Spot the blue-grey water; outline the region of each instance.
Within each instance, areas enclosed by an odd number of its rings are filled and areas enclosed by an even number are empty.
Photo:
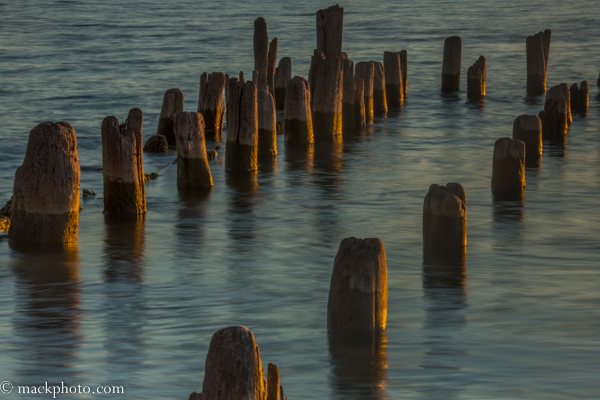
[[[188,112],[197,109],[199,77],[204,70],[251,74],[253,66],[253,20],[261,15],[267,20],[270,38],[279,37],[278,57],[291,56],[294,75],[307,76],[311,52],[316,45],[315,12],[332,4],[320,1],[281,2],[123,1],[0,1],[0,205],[11,197],[15,169],[22,163],[29,131],[40,122],[66,120],[76,128],[81,168],[81,187],[96,191],[97,197],[83,199],[78,244],[58,253],[14,249],[5,238],[0,241],[0,380],[18,384],[123,385],[126,399],[183,399],[202,386],[205,358],[212,334],[220,328],[241,323],[254,331],[264,364],[277,363],[286,395],[293,399],[596,399],[600,392],[600,101],[596,81],[600,67],[600,9],[596,1],[461,1],[379,2],[345,1],[344,49],[354,61],[382,60],[384,51],[408,50],[408,97],[403,111],[378,119],[366,132],[330,152],[316,147],[312,155],[286,153],[282,136],[278,137],[279,153],[275,164],[261,166],[254,180],[239,180],[224,174],[224,146],[210,165],[216,185],[206,196],[183,196],[176,189],[175,151],[164,155],[144,154],[146,173],[157,172],[160,178],[147,184],[147,216],[136,223],[108,223],[103,217],[100,124],[108,114],[124,120],[130,108],[143,109],[145,139],[155,132],[164,91],[180,87]],[[547,85],[590,81],[590,108],[586,117],[575,113],[565,148],[544,145],[543,166],[526,171],[527,186],[523,203],[495,203],[489,190],[494,140],[512,135],[512,122],[520,114],[538,114],[545,97],[526,97],[525,37],[545,29],[552,29]],[[389,286],[387,337],[374,348],[330,349],[326,329],[326,306],[333,261],[341,239],[352,236],[381,238],[386,246]],[[466,269],[444,280],[422,267],[421,206],[430,183],[462,182],[467,194],[468,250]],[[443,39],[454,34],[463,37],[461,92],[454,96],[439,95]],[[487,95],[483,106],[466,101],[466,70],[481,54],[487,58]]]

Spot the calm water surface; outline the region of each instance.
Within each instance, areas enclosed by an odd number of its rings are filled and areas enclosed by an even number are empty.
[[[148,216],[134,223],[110,223],[103,218],[100,123],[109,114],[124,120],[129,109],[139,106],[144,112],[144,137],[154,134],[164,91],[175,86],[185,92],[185,110],[197,110],[199,75],[205,70],[251,75],[253,20],[265,16],[271,37],[279,37],[278,57],[291,56],[294,75],[306,76],[315,42],[315,12],[331,3],[252,1],[240,3],[141,0],[137,1],[0,1],[0,203],[10,199],[15,169],[22,163],[29,131],[39,122],[68,120],[76,129],[82,170],[81,187],[94,190],[100,196],[83,200],[78,244],[59,252],[12,248],[5,238],[0,241],[0,378],[17,384],[124,385],[127,399],[183,399],[201,387],[208,344],[216,329],[240,323],[254,331],[264,363],[277,363],[289,399],[594,399],[600,391],[600,103],[596,81],[600,64],[600,9],[595,1],[477,2],[473,1],[367,2],[352,0],[345,3],[344,49],[354,61],[382,60],[384,51],[409,50],[408,100],[402,112],[378,119],[365,133],[330,151],[317,147],[311,155],[287,152],[280,136],[277,162],[261,166],[254,179],[238,179],[224,174],[224,147],[210,164],[216,185],[209,194],[189,196],[176,192],[175,151],[165,155],[145,154],[145,170],[161,175],[147,184]],[[587,116],[575,115],[565,148],[544,146],[543,167],[527,170],[527,188],[523,203],[495,203],[489,191],[494,140],[512,135],[512,122],[519,114],[538,114],[545,97],[526,98],[525,38],[546,28],[553,29],[547,85],[590,81],[590,108]],[[389,284],[388,329],[385,337],[372,347],[330,348],[326,328],[326,305],[333,262],[340,240],[349,236],[381,238],[386,246]],[[423,200],[430,183],[462,182],[466,190],[468,211],[468,255],[465,269],[446,276],[422,266],[421,216]],[[463,41],[462,91],[455,96],[439,95],[443,39],[459,34]],[[488,61],[487,96],[483,105],[466,102],[466,70],[483,53]]]

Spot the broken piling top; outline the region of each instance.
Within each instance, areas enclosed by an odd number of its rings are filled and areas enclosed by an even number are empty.
[[[229,171],[251,171],[257,169],[258,118],[257,99],[257,90],[254,82],[249,81],[244,84],[240,83],[237,78],[230,78],[228,82],[227,120],[228,132],[226,146],[226,155],[225,168]]]
[[[442,92],[454,92],[460,89],[461,54],[462,52],[462,42],[460,36],[451,36],[446,39],[444,43],[443,63],[442,74]]]
[[[266,20],[262,17],[260,17],[255,20],[254,25],[254,71],[257,71],[258,75],[257,86],[259,90],[267,90],[267,80],[268,58],[269,44]]]
[[[542,123],[540,119],[537,115],[520,115],[514,120],[513,127],[513,139],[517,139],[523,141],[525,145],[525,166],[530,167],[538,167],[542,158]]]
[[[481,99],[485,97],[486,69],[486,60],[484,56],[480,56],[478,60],[468,69],[467,78],[467,97],[470,99],[477,100]]]
[[[205,364],[205,373],[201,396],[202,400],[246,399],[251,400],[266,400],[266,391],[264,373],[261,361],[259,348],[255,341],[253,333],[247,328],[243,326],[231,326],[215,332],[211,340]]]
[[[213,186],[213,182],[211,172],[209,168],[205,142],[204,131],[205,124],[201,113],[193,112],[180,112],[177,117],[177,187],[187,189],[209,187]]]
[[[67,122],[46,122],[38,125],[30,131],[24,162],[15,173],[11,214],[11,221],[8,233],[10,239],[15,241],[37,243],[62,243],[77,241],[79,214],[79,200],[80,170],[75,129]]]
[[[393,108],[398,108],[402,106],[404,99],[404,95],[402,71],[402,60],[399,52],[390,52],[386,51],[383,58],[384,62],[385,78],[385,85],[387,105]]]
[[[340,7],[337,4],[326,9],[319,10],[316,14],[317,46],[317,51],[324,54],[327,57],[333,56],[342,57],[342,42],[344,9]]]
[[[139,215],[146,212],[145,181],[143,162],[143,139],[142,135],[143,117],[142,109],[136,108],[131,110],[125,123],[119,125],[117,118],[113,116],[106,117],[103,121],[101,127],[102,141],[104,190],[104,213],[111,216]]]
[[[176,141],[174,131],[175,120],[178,113],[183,111],[184,105],[184,97],[182,91],[179,89],[170,89],[165,92],[163,100],[156,134],[165,136],[169,145],[176,145]]]
[[[205,131],[207,135],[214,136],[218,141],[221,137],[221,134],[224,116],[223,109],[223,95],[226,83],[226,75],[221,72],[214,72],[208,75],[204,72],[201,77],[200,92],[198,110],[203,116],[205,127]]]
[[[368,332],[386,329],[388,291],[386,258],[384,244],[380,239],[376,238],[359,239],[352,237],[342,240],[334,262],[334,266],[331,279],[327,311],[327,329],[354,332]]]
[[[529,36],[526,40],[527,70],[527,92],[531,95],[536,95],[543,94],[546,89],[546,84],[547,68],[550,50],[551,30],[546,30],[543,32],[538,32],[537,34]]]
[[[423,245],[425,260],[445,260],[450,263],[464,258],[467,242],[467,222],[466,195],[463,186],[458,183],[449,183],[445,186],[435,184],[431,185],[424,200],[423,217]]]
[[[525,144],[522,140],[507,138],[501,138],[495,142],[493,158],[492,177],[492,190],[495,196],[500,200],[505,199],[509,200],[512,199],[518,200],[522,199],[523,191],[525,184]]]

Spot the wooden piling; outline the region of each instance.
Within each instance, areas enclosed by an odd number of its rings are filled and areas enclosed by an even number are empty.
[[[372,61],[370,62],[374,67],[374,75],[373,94],[373,98],[374,116],[385,116],[387,113],[386,86],[385,75],[383,64],[380,62]]]
[[[314,137],[311,110],[310,89],[308,81],[300,76],[296,76],[287,82],[284,117],[285,131],[285,141],[286,145],[295,146],[304,146],[314,144]]]
[[[355,87],[355,94],[354,105],[355,109],[354,113],[355,117],[355,131],[359,132],[363,131],[366,127],[365,112],[364,84],[364,80],[358,77],[354,77]]]
[[[566,83],[561,83],[560,85],[564,94],[564,98],[566,99],[567,119],[567,123],[569,127],[572,123],[571,101],[571,99],[569,87]]]
[[[383,58],[384,62],[385,78],[385,88],[387,104],[390,108],[400,108],[404,101],[404,95],[402,71],[402,63],[400,53],[396,52],[390,52],[386,51]]]
[[[272,95],[275,99],[275,72],[277,64],[277,57],[278,41],[277,37],[270,42],[268,52],[267,78],[267,86],[268,90]]]
[[[80,170],[75,129],[67,122],[46,122],[38,125],[30,131],[24,161],[15,174],[11,213],[11,219],[8,235],[12,241],[27,243],[62,243],[73,242],[77,240],[79,218],[79,200]]]
[[[531,95],[538,95],[543,94],[546,90],[546,85],[547,67],[550,49],[551,31],[547,30],[528,37],[526,41],[527,67],[527,92]]]
[[[388,290],[386,256],[383,242],[377,238],[359,239],[353,237],[342,240],[335,258],[333,271],[331,279],[327,311],[327,329],[338,331],[365,332],[379,331],[386,329]]]
[[[479,100],[485,97],[486,71],[486,60],[484,56],[480,56],[478,60],[468,69],[467,80],[467,97],[472,100]]]
[[[213,137],[217,140],[221,140],[224,115],[223,108],[223,95],[226,83],[226,77],[224,73],[220,72],[213,72],[204,79],[204,83],[201,77],[201,83],[200,96],[198,106],[198,112],[202,114],[204,122],[206,136]],[[207,73],[202,73],[203,76]]]
[[[374,65],[369,62],[358,62],[355,67],[355,75],[363,80],[364,88],[364,97],[365,119],[366,124],[373,124],[374,112],[373,90],[374,82]]]
[[[584,114],[587,112],[589,105],[589,86],[587,81],[581,81],[581,87],[578,87],[577,83],[574,83],[570,88],[570,95],[571,111],[575,112],[579,112]]]
[[[174,146],[176,145],[176,140],[174,130],[175,120],[179,112],[183,112],[184,102],[184,97],[182,91],[179,89],[170,89],[165,92],[156,134],[165,136],[169,145]]]
[[[501,138],[495,142],[493,158],[492,175],[492,190],[495,197],[500,200],[505,199],[509,200],[512,199],[518,200],[522,199],[525,182],[525,144],[522,140],[507,138]]]
[[[265,19],[260,17],[255,20],[254,25],[254,71],[257,71],[258,78],[255,82],[257,86],[257,90],[268,90],[267,79],[268,59],[269,43],[267,29],[267,25]]]
[[[316,14],[317,46],[317,51],[324,54],[327,57],[342,57],[342,44],[343,22],[344,9],[336,5],[325,9],[319,10]]]
[[[403,50],[399,52],[399,53],[401,61],[401,70],[403,82],[403,94],[404,99],[406,99],[407,93],[407,50]]]
[[[258,114],[257,105],[257,90],[254,82],[248,82],[241,84],[237,78],[230,78],[228,82],[229,99],[227,103],[227,119],[228,131],[226,147],[226,153],[225,168],[229,171],[251,171],[257,169]]]
[[[343,85],[343,76],[342,61],[341,57],[330,56],[328,59],[323,54],[313,58],[315,59],[314,78],[315,82],[314,95],[312,99],[312,116],[314,133],[317,140],[319,138],[327,141],[342,136],[342,107]]]
[[[280,378],[278,368],[275,364],[270,363],[268,364],[267,393],[267,400],[280,400]]]
[[[451,93],[460,90],[461,53],[462,51],[462,42],[460,36],[453,36],[447,38],[444,43],[443,65],[442,72],[442,92]]]
[[[104,214],[112,216],[127,216],[144,214],[146,210],[145,187],[145,179],[143,163],[143,138],[142,134],[143,114],[141,110],[137,108],[131,110],[125,123],[120,125],[114,116],[107,117],[103,120],[101,128],[102,142],[104,193],[103,197],[104,203]]]
[[[356,93],[354,77],[354,62],[348,59],[343,59],[343,87],[342,106],[343,134],[351,134],[355,133],[356,129],[355,106],[355,91]]]
[[[202,114],[195,112],[181,112],[177,118],[177,186],[182,189],[194,189],[213,186],[213,182],[211,172],[208,163],[204,133],[205,125]]]
[[[285,102],[287,82],[292,78],[292,63],[290,57],[284,57],[279,60],[279,64],[275,72],[275,94],[276,110],[283,110],[285,106]]]
[[[238,78],[240,83],[245,84],[245,80],[243,71],[240,71],[239,74],[239,78]],[[226,83],[228,79],[228,76],[226,73]]]
[[[169,146],[166,137],[163,135],[152,135],[146,142],[144,146],[143,150],[147,152],[153,152],[157,153],[164,152],[168,152]]]
[[[525,145],[525,166],[530,167],[538,167],[542,159],[542,123],[540,119],[537,115],[520,115],[514,120],[513,127],[513,139],[521,140]]]
[[[544,106],[544,110],[540,111],[539,116],[542,122],[542,136],[544,140],[549,140],[556,143],[562,143],[567,139],[568,123],[568,105],[567,94],[570,97],[569,91],[565,89],[563,85],[558,85],[549,89],[546,94],[546,98]]]
[[[276,114],[273,97],[271,93],[263,90],[259,90],[257,96],[258,122],[258,157],[275,157],[277,153],[276,124]]]

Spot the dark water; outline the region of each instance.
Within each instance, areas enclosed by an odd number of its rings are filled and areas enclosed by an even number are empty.
[[[384,51],[409,50],[408,100],[402,112],[378,119],[368,132],[330,151],[317,147],[312,154],[288,153],[280,136],[277,162],[262,166],[253,179],[235,179],[224,174],[224,148],[210,165],[216,185],[209,194],[189,196],[177,193],[175,155],[145,155],[145,170],[161,176],[147,185],[148,215],[136,223],[106,223],[99,198],[83,199],[78,244],[60,252],[12,248],[5,239],[0,241],[0,377],[21,386],[63,382],[73,385],[123,385],[128,399],[182,399],[201,387],[208,344],[216,329],[239,323],[253,330],[264,362],[277,363],[289,398],[374,399],[594,399],[600,392],[600,171],[600,103],[596,81],[600,64],[600,9],[595,1],[561,2],[426,2],[373,3],[354,1],[341,4],[345,9],[344,49],[354,61],[381,60]],[[0,2],[0,202],[10,199],[15,170],[22,162],[29,130],[40,122],[67,120],[76,128],[84,187],[102,193],[100,123],[107,114],[124,119],[131,107],[143,109],[145,138],[155,132],[164,90],[178,86],[186,97],[186,110],[196,110],[199,76],[204,70],[251,74],[253,21],[260,15],[267,19],[270,37],[279,37],[279,57],[291,56],[294,74],[306,76],[315,39],[315,11],[330,3],[253,1],[238,3],[191,1],[50,1]],[[491,165],[494,140],[512,135],[512,122],[519,114],[538,114],[545,97],[526,98],[525,37],[547,28],[553,29],[547,85],[590,81],[590,108],[587,116],[575,115],[564,149],[545,145],[542,168],[528,170],[525,198],[521,203],[494,203],[490,191]],[[329,346],[326,328],[326,305],[333,262],[340,240],[349,236],[381,238],[386,246],[389,286],[388,331],[372,345]],[[423,200],[430,183],[462,182],[468,197],[468,254],[465,268],[444,272],[422,267],[421,217]],[[462,91],[454,97],[439,95],[443,40],[450,35],[463,37]],[[483,105],[466,102],[466,70],[482,53],[488,59],[487,96]]]

